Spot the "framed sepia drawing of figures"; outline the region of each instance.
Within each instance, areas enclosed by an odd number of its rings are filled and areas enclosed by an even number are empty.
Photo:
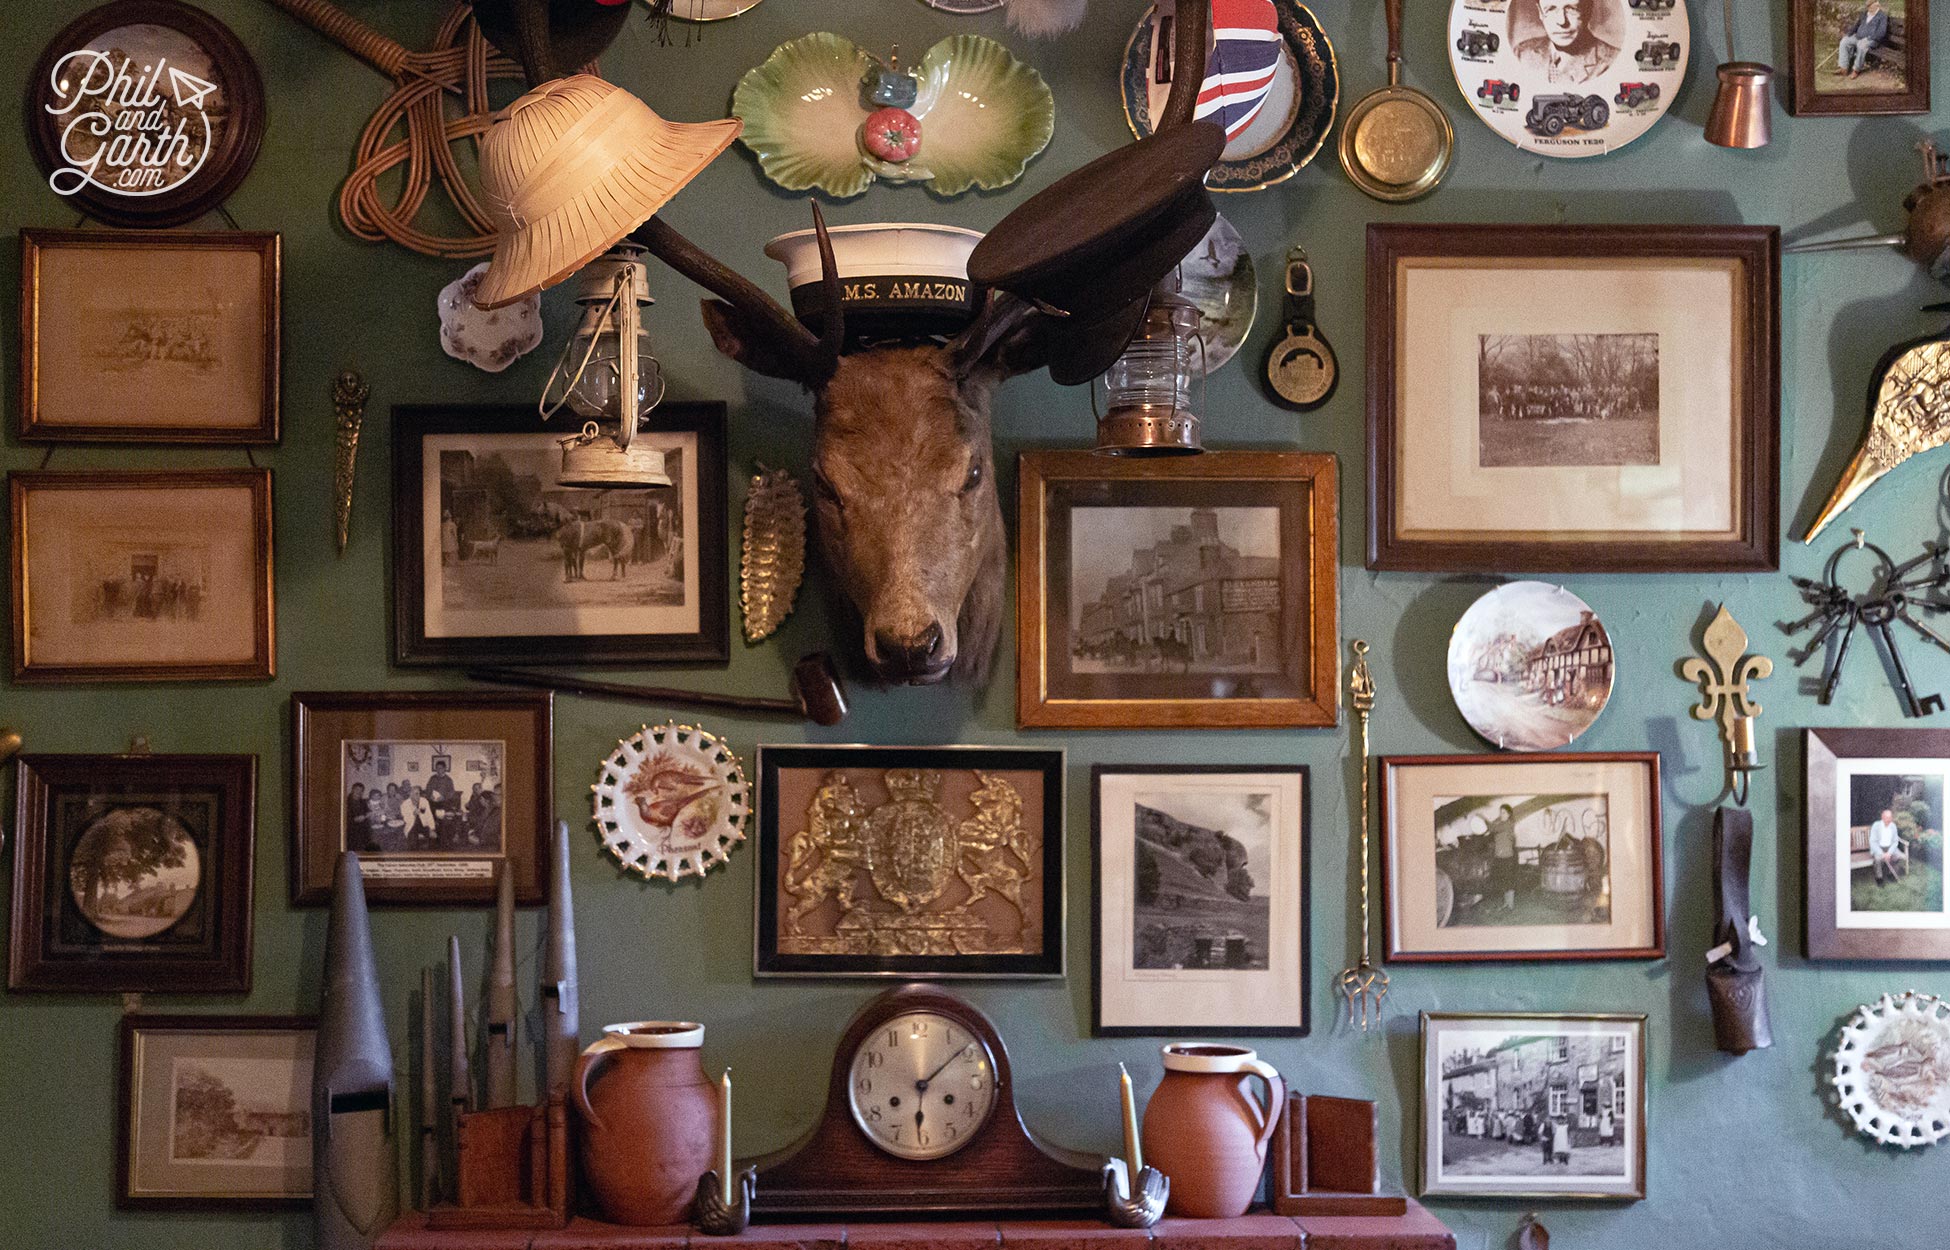
[[[725,663],[730,651],[727,577],[725,407],[720,403],[671,401],[660,405],[645,437],[662,452],[673,486],[653,490],[603,491],[559,486],[563,431],[542,425],[532,408],[489,406],[397,407],[394,411],[394,652],[399,665],[505,664],[550,660],[594,664]]]
[[[9,976],[9,989],[96,992],[246,993],[251,989],[256,757],[248,755],[27,755],[18,758]]]
[[[1950,797],[1950,729],[1805,729],[1806,955],[1812,960],[1935,961],[1950,959],[1950,899],[1945,890],[1946,797]]]
[[[1186,728],[1330,726],[1338,718],[1337,479],[1335,458],[1323,453],[1220,451],[1170,461],[1117,459],[1083,451],[1024,452],[1019,458],[1017,587],[1018,725],[1039,728]]]
[[[1302,766],[1160,765],[1093,765],[1093,1036],[1306,1035],[1309,1025],[1308,770]]]
[[[1053,977],[1063,976],[1063,751],[977,747],[759,746],[757,756],[760,825],[754,969],[758,976]]]
[[[1778,567],[1779,235],[1776,227],[1672,225],[1586,226],[1376,224],[1368,227],[1368,568],[1438,572],[1765,571]]]
[[[1930,43],[1928,0],[1790,0],[1793,82],[1789,111],[1799,116],[1924,114],[1930,111]]]

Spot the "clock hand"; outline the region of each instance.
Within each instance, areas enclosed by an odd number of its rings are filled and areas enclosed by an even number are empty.
[[[916,1081],[916,1090],[925,1094],[933,1080],[941,1074],[946,1068],[967,1055],[975,1048],[972,1042],[953,1054],[926,1077]]]

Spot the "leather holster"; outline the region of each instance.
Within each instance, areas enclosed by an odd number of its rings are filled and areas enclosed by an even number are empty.
[[[1736,1055],[1772,1046],[1771,1028],[1761,965],[1750,932],[1749,876],[1754,822],[1750,811],[1723,806],[1716,811],[1713,840],[1715,913],[1714,947],[1729,946],[1730,952],[1708,966],[1707,983],[1717,1049]]]

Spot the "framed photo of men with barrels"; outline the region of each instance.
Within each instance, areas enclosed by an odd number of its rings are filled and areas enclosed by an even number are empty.
[[[409,666],[521,663],[548,660],[587,664],[723,664],[729,656],[729,605],[726,576],[725,407],[718,403],[671,401],[659,406],[641,437],[661,452],[671,486],[648,489],[598,490],[561,484],[562,444],[578,427],[545,425],[532,408],[517,406],[400,406],[394,410],[394,662]]]

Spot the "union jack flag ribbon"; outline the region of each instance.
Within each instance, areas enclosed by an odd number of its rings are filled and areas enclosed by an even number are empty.
[[[1266,102],[1280,65],[1282,42],[1274,0],[1211,0],[1214,43],[1195,109],[1195,118],[1213,120],[1224,128],[1228,141],[1237,138],[1257,119]]]

